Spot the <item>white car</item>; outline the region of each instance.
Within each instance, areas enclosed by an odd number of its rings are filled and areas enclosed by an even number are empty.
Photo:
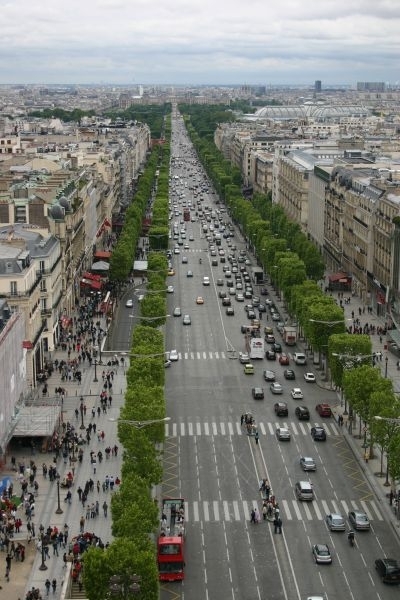
[[[291,391],[291,395],[293,399],[303,399],[303,394],[301,389],[299,388],[293,388]]]
[[[170,285],[168,285],[167,289],[167,293],[173,293],[174,291],[174,286]]]
[[[210,284],[210,280],[208,276],[204,276],[203,279],[203,285],[205,286],[209,286]]]
[[[174,349],[169,352],[168,360],[169,359],[171,361],[177,361],[179,360],[179,356],[177,351],[178,350]]]
[[[126,301],[126,305],[125,306],[129,308],[132,308],[133,306],[133,299],[129,299]]]
[[[310,372],[308,372],[304,374],[304,378],[306,382],[314,382],[316,381],[316,377],[315,377],[314,373]]]

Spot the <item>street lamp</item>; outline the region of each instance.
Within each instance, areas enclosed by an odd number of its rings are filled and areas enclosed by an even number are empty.
[[[94,365],[95,369],[93,382],[98,382],[97,373],[97,359],[94,359]]]
[[[124,419],[114,418],[109,418],[108,420],[112,422],[116,422],[131,425],[135,428],[139,430],[145,427],[153,424],[157,424],[170,421],[172,419],[169,417],[164,417],[166,418],[143,421],[128,420]]]
[[[351,318],[347,318],[340,320],[332,321],[328,321],[313,319],[310,318],[309,321],[313,323],[321,324],[329,326],[329,327],[332,326],[339,324],[343,324],[345,320],[346,321],[350,321],[352,320]]]
[[[80,408],[81,422],[80,429],[82,430],[86,429],[85,425],[84,424],[84,399],[81,395],[80,400]]]
[[[141,588],[139,584],[141,581],[141,576],[135,575],[129,576],[125,581],[122,576],[116,575],[112,576],[109,581],[109,589],[111,594],[117,596],[121,595],[124,597],[128,598],[130,594],[136,594],[140,592]]]
[[[41,556],[42,562],[39,568],[39,570],[44,571],[48,569],[47,565],[45,563],[44,543],[44,527],[42,523],[39,528],[41,541]]]
[[[167,315],[163,315],[154,317],[145,317],[138,315],[129,315],[129,318],[137,319],[145,321],[152,321],[161,319],[169,317],[171,317],[171,315],[169,314],[165,314]]]
[[[60,475],[58,472],[56,476],[57,490],[57,494],[58,506],[55,512],[57,513],[55,514],[62,514],[63,512],[60,505]]]

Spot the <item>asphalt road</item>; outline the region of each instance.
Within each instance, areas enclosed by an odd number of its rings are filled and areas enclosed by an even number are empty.
[[[177,597],[204,600],[302,599],[312,594],[325,594],[329,600],[389,599],[398,595],[398,589],[382,585],[374,570],[374,559],[384,556],[398,557],[398,544],[336,423],[331,419],[321,419],[315,411],[315,405],[323,400],[333,404],[339,401],[335,395],[318,384],[307,384],[303,378],[305,370],[314,370],[314,366],[298,367],[290,360],[297,381],[286,381],[278,361],[254,361],[255,375],[244,375],[242,365],[233,357],[245,349],[240,327],[247,319],[242,305],[232,297],[235,315],[227,317],[218,295],[219,287],[215,286],[216,278],[224,277],[221,264],[213,268],[199,221],[186,225],[187,234],[192,232],[195,240],[171,259],[176,273],[168,282],[174,285],[174,293],[168,295],[168,311],[171,316],[176,305],[191,316],[192,324],[185,327],[180,316],[167,319],[165,347],[179,351],[180,359],[168,369],[166,387],[167,413],[172,419],[166,426],[165,470],[164,495],[184,497],[187,504],[186,580],[181,584],[162,585],[162,599]],[[356,548],[349,547],[346,532],[330,533],[325,523],[325,515],[338,511],[344,516],[353,508],[364,509],[371,518],[372,531],[356,534]],[[272,524],[266,521],[256,525],[249,523],[251,507],[262,506],[258,481],[267,476],[280,506],[284,534],[274,534]],[[179,156],[171,171],[183,180],[173,185],[193,201],[188,188],[197,177],[198,167],[193,167],[189,144],[174,121],[173,156]],[[315,499],[312,503],[302,503],[295,500],[294,487],[296,481],[309,479],[314,483]],[[333,565],[319,566],[312,561],[311,546],[315,543],[328,543],[333,555]],[[260,436],[259,445],[240,428],[240,415],[248,410],[255,416]],[[273,396],[263,378],[263,369],[272,368],[284,389],[282,396]],[[317,472],[305,475],[298,464],[301,455],[313,456],[317,464]],[[327,432],[327,442],[315,443],[309,434],[313,424],[323,424]],[[299,423],[294,414],[295,406],[303,403],[310,409],[311,421]],[[274,432],[278,425],[288,425],[292,435],[291,442],[278,442]],[[288,402],[289,416],[283,419],[276,418],[273,407],[276,400]],[[265,400],[253,400],[250,389],[255,385],[264,387]],[[292,400],[289,390],[294,386],[303,388],[304,400]],[[215,194],[201,193],[204,203],[215,209]],[[237,231],[233,241],[239,250],[245,246]],[[210,276],[210,286],[203,286],[203,276]],[[198,295],[204,296],[204,305],[195,304]],[[222,246],[228,255],[227,241],[223,239]],[[193,278],[186,277],[188,269],[193,271]],[[276,341],[283,341],[275,328]],[[188,264],[182,264],[182,256],[188,257]],[[181,219],[173,214],[172,223]],[[297,348],[288,349],[290,357]]]

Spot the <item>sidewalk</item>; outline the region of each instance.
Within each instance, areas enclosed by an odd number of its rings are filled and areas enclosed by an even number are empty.
[[[27,467],[32,459],[37,467],[36,479],[39,485],[32,522],[38,536],[39,526],[57,528],[62,531],[66,522],[69,527],[68,542],[79,533],[79,522],[82,515],[86,516],[86,512],[79,500],[77,492],[78,487],[83,488],[91,478],[94,482],[94,491],[89,493],[87,501],[90,504],[98,500],[100,507],[100,514],[93,519],[87,519],[85,530],[92,532],[101,539],[104,544],[111,540],[111,523],[110,510],[107,518],[103,516],[102,504],[105,500],[110,508],[111,492],[107,490],[103,492],[102,484],[107,476],[120,477],[121,457],[122,451],[106,460],[105,447],[117,445],[117,423],[108,419],[119,417],[119,410],[123,403],[126,384],[125,374],[127,366],[109,367],[105,364],[96,366],[98,381],[94,381],[95,377],[95,366],[86,362],[81,366],[82,376],[81,385],[74,381],[62,381],[58,371],[54,371],[47,381],[50,397],[42,397],[41,385],[39,389],[39,404],[50,404],[61,400],[54,395],[57,387],[65,388],[66,393],[62,406],[62,416],[65,423],[69,421],[75,428],[77,433],[87,434],[81,427],[81,414],[77,420],[74,410],[80,406],[80,397],[83,396],[87,411],[82,420],[86,430],[90,422],[95,423],[97,431],[105,431],[104,442],[92,433],[90,443],[82,446],[84,451],[82,463],[78,461],[65,464],[62,455],[56,460],[53,452],[33,454],[30,447],[13,449],[12,454],[16,459],[17,466],[20,462]],[[64,568],[63,553],[69,549],[58,546],[58,557],[52,546],[49,546],[50,558],[45,561],[48,570],[40,570],[41,554],[36,548],[34,539],[28,544],[27,537],[27,521],[22,505],[17,512],[23,523],[20,534],[15,534],[13,540],[24,544],[26,549],[26,557],[23,563],[12,560],[9,583],[5,579],[5,553],[0,553],[0,591],[7,594],[10,600],[25,599],[26,594],[32,587],[38,588],[45,599],[46,593],[44,583],[47,578],[51,581],[54,577],[57,581],[56,593],[50,592],[49,598],[60,599],[65,573],[69,570]],[[42,475],[42,463],[48,466],[55,464],[61,480],[70,471],[75,471],[71,505],[64,501],[66,490],[59,487],[61,513],[56,511],[58,504],[57,484]],[[103,389],[102,371],[114,370],[111,407],[107,407],[107,412],[98,414],[97,409],[100,405],[100,394]],[[11,469],[11,453],[2,472],[2,477],[9,475],[13,480],[15,494],[20,496],[21,488],[15,473]],[[98,453],[100,449],[105,459],[97,463],[95,473],[90,461],[90,451]],[[52,355],[52,360],[68,360],[67,351],[57,350]],[[103,363],[108,361],[107,355],[102,355]],[[92,408],[96,409],[95,418],[92,417]],[[100,480],[100,489],[98,493],[96,484]],[[72,353],[71,358],[75,357],[78,353]]]

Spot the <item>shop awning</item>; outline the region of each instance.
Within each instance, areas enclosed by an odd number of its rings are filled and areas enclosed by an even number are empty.
[[[352,277],[343,272],[339,272],[329,276],[329,282],[333,283],[338,282],[342,283],[346,283],[352,280]]]
[[[104,232],[107,228],[111,228],[111,224],[109,220],[106,218],[105,218],[99,228],[96,234],[96,237],[100,237]]]
[[[106,260],[110,258],[112,253],[107,251],[96,251],[94,254],[94,258],[97,259]]]
[[[110,267],[109,263],[103,260],[101,260],[93,263],[91,267],[91,270],[96,271],[109,271]]]
[[[88,272],[84,272],[82,275],[82,279],[92,280],[101,282],[101,276],[99,275]]]
[[[97,280],[82,278],[81,280],[81,285],[83,285],[93,288],[91,289],[100,290],[102,287],[102,282]]]

